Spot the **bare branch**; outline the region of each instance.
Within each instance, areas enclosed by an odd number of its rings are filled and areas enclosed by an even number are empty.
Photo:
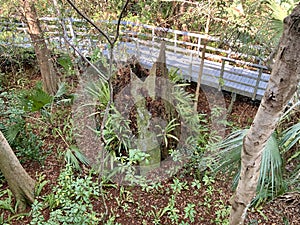
[[[119,36],[120,23],[123,15],[128,5],[130,0],[126,0],[126,1],[119,16],[117,24],[116,33],[115,37],[112,43],[112,46],[115,44]]]
[[[92,21],[77,8],[70,0],[67,0],[68,3],[72,6],[75,11],[89,23],[101,34],[102,34],[109,43],[112,47],[113,45],[113,43],[107,35],[108,34],[106,34]]]
[[[68,45],[72,48],[81,56],[83,60],[87,62],[101,77],[103,79],[106,81],[108,81],[108,79],[99,69],[84,56],[74,45],[73,46],[65,36],[64,39]]]

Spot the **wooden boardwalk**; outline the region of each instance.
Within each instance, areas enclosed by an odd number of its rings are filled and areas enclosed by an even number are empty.
[[[236,61],[229,58],[222,57],[220,62],[205,60],[201,84],[216,88],[220,90],[223,90],[249,97],[254,100],[261,100],[270,77],[270,74],[262,72],[265,68],[265,67],[253,64],[251,69],[230,65],[230,63],[236,63]],[[197,82],[199,74],[201,58],[197,55],[189,54],[185,54],[181,51],[174,52],[170,50],[166,50],[166,63],[168,68],[178,70],[178,72],[185,80]],[[116,57],[124,60],[130,56],[135,55],[141,64],[149,70],[157,58],[159,53],[159,46],[151,46],[133,42],[121,42],[115,51]],[[103,53],[107,56],[107,51]]]
[[[115,55],[118,60],[122,61],[134,54],[143,66],[150,68],[157,58],[159,53],[161,39],[165,40],[166,46],[166,62],[169,69],[177,69],[185,80],[197,82],[199,74],[201,58],[200,57],[204,38],[214,45],[207,45],[207,50],[206,57],[213,60],[205,60],[201,84],[249,97],[253,99],[261,100],[270,77],[269,72],[266,67],[260,65],[242,61],[238,61],[231,58],[232,53],[242,55],[242,54],[223,49],[215,48],[220,42],[217,38],[194,33],[157,27],[148,25],[135,23],[126,21],[121,21],[120,39],[121,41],[115,49]],[[85,21],[71,18],[67,18],[65,22],[67,25],[67,34],[65,34],[74,45],[82,54],[87,55],[91,54],[99,44],[104,45],[99,40],[99,36],[89,30],[87,33]],[[58,18],[41,18],[40,20],[47,36],[49,45],[60,50],[66,47],[60,28]],[[26,25],[22,24],[13,24],[22,35],[17,36],[19,37],[24,36],[23,44],[14,43],[15,45],[27,47],[31,45]],[[115,24],[117,22],[99,21],[105,23]],[[103,54],[107,56],[107,50],[103,49]],[[222,57],[219,55],[225,55],[228,57]]]

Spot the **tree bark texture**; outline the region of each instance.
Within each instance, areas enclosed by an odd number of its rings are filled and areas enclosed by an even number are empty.
[[[34,1],[30,0],[23,0],[23,15],[27,24],[30,37],[32,42],[33,42],[34,48],[39,65],[43,83],[43,87],[46,92],[52,95],[56,93],[58,87],[57,83],[58,81],[57,76],[55,72],[54,67],[49,49],[47,47],[38,19],[36,11],[34,5]]]
[[[20,163],[8,143],[1,131],[0,132],[0,169],[4,176],[19,205],[19,210],[21,211],[25,209],[27,203],[32,203],[34,200],[34,195],[35,181],[29,176]]]
[[[252,200],[255,196],[259,175],[262,152],[267,141],[274,130],[283,110],[295,92],[300,78],[300,4],[298,4],[290,15],[284,19],[284,32],[280,40],[279,50],[275,59],[276,61],[273,68],[268,86],[263,98],[260,106],[251,127],[244,139],[242,152],[241,173],[239,183],[235,194],[231,201],[232,208],[230,216],[230,225],[244,224],[247,210]]]

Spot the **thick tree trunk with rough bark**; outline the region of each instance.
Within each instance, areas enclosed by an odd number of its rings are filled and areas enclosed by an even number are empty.
[[[38,19],[36,11],[34,5],[34,1],[30,0],[23,0],[23,15],[28,26],[28,31],[34,46],[35,51],[40,68],[43,84],[44,90],[48,93],[53,95],[56,93],[58,85],[57,84],[58,80],[54,68],[49,49],[47,47]]]
[[[34,200],[34,194],[35,182],[26,172],[18,160],[1,131],[0,132],[0,169],[4,176],[19,205],[19,211],[23,211],[28,203],[32,203]]]
[[[230,225],[244,224],[246,213],[251,201],[255,196],[259,175],[262,152],[265,145],[268,139],[273,132],[284,108],[287,104],[295,92],[300,78],[300,4],[298,4],[290,16],[284,19],[284,32],[280,42],[279,50],[276,57],[276,62],[274,65],[268,86],[250,130],[244,139],[242,154],[241,174],[238,186],[235,195],[231,201],[232,207],[230,218]]]

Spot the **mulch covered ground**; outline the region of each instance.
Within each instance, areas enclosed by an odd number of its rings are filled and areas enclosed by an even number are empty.
[[[223,206],[228,206],[232,193],[230,185],[231,181],[221,176],[217,177],[211,185],[211,192],[208,192],[208,187],[202,183],[200,188],[191,186],[194,179],[194,171],[187,173],[180,170],[175,176],[189,188],[183,189],[180,193],[174,194],[171,187],[173,181],[173,177],[162,182],[159,189],[144,190],[140,187],[125,186],[125,189],[122,188],[122,195],[120,195],[120,186],[113,188],[105,188],[107,198],[106,201],[110,214],[116,216],[115,222],[119,222],[123,225],[144,224],[153,224],[155,217],[154,212],[158,212],[169,204],[171,196],[175,195],[175,206],[178,210],[179,221],[183,220],[187,222],[188,218],[184,218],[184,208],[189,204],[195,204],[195,215],[194,222],[189,222],[189,224],[222,224],[222,221],[218,221],[217,214],[222,212]],[[300,211],[298,206],[294,206],[284,199],[276,199],[257,209],[250,209],[248,215],[246,224],[266,224],[271,225],[288,224],[292,225],[300,224]],[[55,185],[60,171],[64,166],[63,160],[58,158],[55,151],[58,147],[64,148],[64,144],[61,140],[53,139],[51,133],[52,127],[48,127],[49,134],[45,140],[44,150],[50,147],[54,152],[49,155],[43,166],[36,163],[26,163],[24,167],[32,177],[36,177],[36,174],[42,173],[45,175],[45,179],[50,181],[43,192],[45,194],[51,192],[51,187]],[[238,95],[232,107],[232,112],[226,117],[230,125],[227,132],[230,132],[231,127],[238,127],[242,128],[250,125],[256,113],[259,103]],[[211,115],[212,105],[213,99],[207,100],[209,94],[215,96],[216,89],[205,88],[205,91],[201,90],[198,106],[198,112]],[[103,201],[100,199],[94,201],[94,208],[98,213],[104,212]],[[170,218],[167,213],[161,215],[160,224],[166,225],[173,224]],[[225,105],[228,107],[231,101],[231,97],[230,93],[223,93]],[[26,218],[11,223],[16,225],[29,223],[30,219]],[[195,91],[195,84],[191,84],[187,91]],[[44,213],[47,218],[48,214],[47,208]],[[215,99],[216,102],[221,99]]]

